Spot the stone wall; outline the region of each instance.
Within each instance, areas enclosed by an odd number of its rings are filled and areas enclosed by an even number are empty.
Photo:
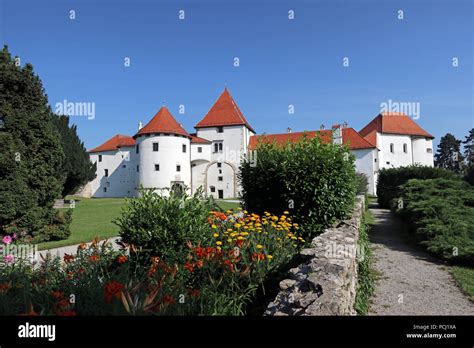
[[[296,268],[290,270],[289,278],[280,282],[280,291],[273,302],[268,305],[265,315],[355,315],[354,305],[357,285],[357,245],[360,225],[364,208],[364,196],[357,196],[354,210],[351,218],[343,221],[335,227],[326,229],[324,233],[313,239],[310,248],[304,249],[300,252],[305,261]]]

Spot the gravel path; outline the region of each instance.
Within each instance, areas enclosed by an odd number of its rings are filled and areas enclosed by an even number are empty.
[[[452,277],[441,263],[422,250],[419,246],[407,241],[407,236],[402,222],[387,209],[379,209],[377,205],[371,205],[371,210],[375,218],[376,223],[370,237],[374,253],[374,267],[379,274],[379,278],[376,282],[376,287],[369,313],[375,315],[474,315],[474,305],[457,287]]]
[[[76,254],[78,245],[72,245],[70,246],[60,247],[58,248],[50,249],[39,251],[39,254],[43,256],[45,258],[48,253],[54,256],[58,256],[62,258],[63,258],[65,254],[74,255]],[[115,250],[119,250],[120,248],[119,244],[116,243],[119,241],[119,237],[113,237],[107,240],[110,242]],[[104,242],[100,241],[100,244]],[[85,243],[89,245],[91,243]]]

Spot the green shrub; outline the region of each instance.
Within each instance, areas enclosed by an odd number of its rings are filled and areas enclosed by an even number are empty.
[[[437,178],[452,179],[459,177],[454,173],[445,169],[416,165],[412,166],[409,166],[397,168],[385,168],[380,170],[379,172],[377,184],[377,190],[378,202],[381,208],[390,208],[391,202],[400,196],[401,192],[400,185],[402,185],[411,179],[435,179]]]
[[[466,168],[465,177],[464,175],[464,180],[469,183],[469,184],[474,186],[474,163],[470,163]]]
[[[368,179],[366,174],[362,173],[357,173],[356,176],[356,192],[359,194],[366,194],[368,191]]]
[[[140,259],[148,260],[153,256],[158,256],[166,262],[172,264],[184,259],[188,253],[187,242],[195,244],[206,241],[211,235],[209,226],[206,222],[209,216],[209,212],[215,209],[215,204],[212,198],[206,199],[202,196],[202,191],[196,192],[193,196],[168,190],[169,195],[147,189],[141,189],[139,198],[128,199],[120,217],[113,222],[119,226],[119,234],[124,242],[140,248]]]
[[[461,180],[433,179],[424,180],[412,179],[402,186],[401,203],[397,212],[403,219],[409,223],[418,240],[431,252],[442,259],[458,263],[474,265],[474,188]]]
[[[352,210],[356,188],[356,175],[354,165],[354,158],[347,147],[323,142],[317,137],[310,139],[304,136],[301,141],[280,146],[274,143],[263,142],[257,145],[256,156],[243,161],[240,170],[239,178],[242,188],[242,200],[246,209],[259,214],[269,211],[275,214],[280,214],[286,210],[290,211],[295,221],[301,224],[303,237],[308,240],[336,221],[345,217]]]

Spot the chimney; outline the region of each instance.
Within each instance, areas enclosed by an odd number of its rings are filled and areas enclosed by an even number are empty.
[[[347,128],[348,127],[348,123],[345,121],[343,124],[343,128]]]
[[[325,125],[323,124],[320,125],[320,130],[325,130]]]
[[[292,133],[292,130],[289,126],[287,129],[287,133]]]
[[[335,144],[342,145],[343,141],[342,140],[342,129],[340,124],[335,124],[332,126],[333,134],[333,143]]]
[[[138,125],[138,130],[142,129],[143,127],[143,126],[142,122],[139,122]]]

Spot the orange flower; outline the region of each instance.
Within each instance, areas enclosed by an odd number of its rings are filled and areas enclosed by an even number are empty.
[[[255,253],[251,255],[253,256],[251,257],[253,261],[265,260],[265,254],[259,253]]]
[[[123,255],[119,256],[118,255],[117,261],[119,264],[123,264],[127,262],[127,257]]]
[[[191,297],[199,297],[200,295],[200,291],[195,289],[187,289],[188,295]]]
[[[188,271],[192,273],[193,271],[194,273],[194,264],[189,262],[186,262],[184,266]]]
[[[0,293],[5,292],[6,292],[13,287],[9,284],[0,284]]]
[[[87,248],[87,244],[85,243],[80,243],[78,247],[78,249],[83,250]]]
[[[64,298],[64,293],[60,291],[52,291],[50,295],[56,300],[60,300]]]
[[[124,285],[119,282],[115,281],[110,281],[105,285],[104,300],[106,303],[110,303],[114,297],[115,298],[120,299],[120,295],[122,290],[124,289]]]
[[[195,266],[199,268],[202,268],[204,263],[203,262],[202,260],[199,260],[195,262]]]
[[[100,257],[97,255],[91,255],[89,258],[90,261],[94,262],[98,261]]]

